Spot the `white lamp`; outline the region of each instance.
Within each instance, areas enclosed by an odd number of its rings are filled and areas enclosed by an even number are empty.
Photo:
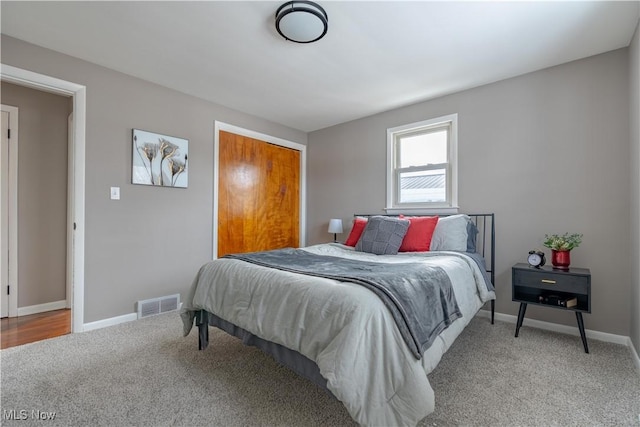
[[[337,234],[342,233],[343,231],[342,219],[331,219],[329,223],[328,232],[334,234],[334,242],[337,242]]]
[[[287,40],[299,43],[311,43],[320,39],[326,34],[328,27],[328,17],[324,9],[319,5],[311,1],[298,0],[286,2],[277,9],[275,26],[279,34]]]

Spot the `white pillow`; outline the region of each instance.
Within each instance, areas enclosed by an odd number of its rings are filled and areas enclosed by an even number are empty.
[[[467,229],[467,225],[470,220],[469,215],[459,214],[455,215],[440,217],[437,224],[432,237],[430,251],[460,251],[465,252],[467,249],[467,242],[468,236]]]

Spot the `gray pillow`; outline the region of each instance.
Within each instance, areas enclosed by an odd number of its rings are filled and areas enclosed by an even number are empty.
[[[474,253],[476,252],[476,238],[479,231],[477,227],[473,221],[469,220],[467,224],[467,252]]]
[[[468,215],[462,214],[453,215],[440,217],[437,224],[432,237],[430,251],[458,251],[463,252],[467,251],[468,243],[467,225],[470,219]]]
[[[355,247],[356,251],[371,253],[378,255],[393,255],[397,254],[410,224],[410,220],[393,218],[381,216],[374,216],[369,218],[366,226],[362,234]]]

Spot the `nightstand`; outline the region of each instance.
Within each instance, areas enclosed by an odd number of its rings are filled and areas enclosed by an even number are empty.
[[[577,322],[585,352],[589,354],[582,313],[591,313],[591,275],[589,269],[581,268],[571,268],[567,270],[561,270],[546,266],[539,268],[532,267],[524,263],[520,263],[512,266],[512,301],[520,302],[520,306],[516,328],[515,337],[518,337],[528,304],[532,304],[559,309],[574,311],[576,316]]]

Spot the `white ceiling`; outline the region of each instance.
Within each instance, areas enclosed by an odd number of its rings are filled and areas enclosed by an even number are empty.
[[[313,44],[299,44],[285,41],[274,29],[275,11],[285,1],[176,2],[14,2],[1,0],[1,29],[2,33],[291,127],[308,132],[384,111],[607,51],[628,46],[640,14],[640,1],[502,2],[413,1],[409,2],[319,1],[329,16],[329,31],[323,39]]]

